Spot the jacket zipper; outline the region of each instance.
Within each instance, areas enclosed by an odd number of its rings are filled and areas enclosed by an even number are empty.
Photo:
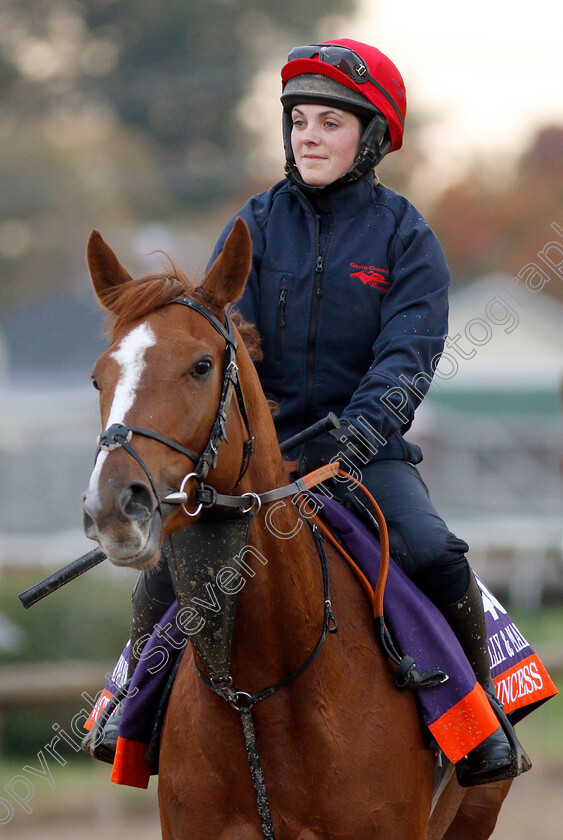
[[[328,232],[322,253],[320,241],[320,221],[317,216],[316,227],[316,251],[315,276],[309,328],[307,342],[307,376],[305,406],[305,425],[311,424],[312,420],[314,396],[314,382],[316,362],[317,330],[320,306],[323,293],[323,281],[325,261],[332,233],[333,223],[331,218]]]
[[[282,351],[282,331],[286,325],[285,312],[288,289],[286,288],[282,288],[279,293],[277,307],[277,311],[275,331],[275,361],[281,361]]]

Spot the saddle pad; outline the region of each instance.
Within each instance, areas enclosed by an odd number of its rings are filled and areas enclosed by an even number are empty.
[[[437,695],[445,696],[453,691],[456,670],[464,671],[470,666],[454,634],[442,615],[432,603],[410,580],[395,562],[391,559],[384,599],[386,621],[396,637],[403,654],[409,653],[415,659],[420,670],[430,667],[441,667],[450,677],[447,683],[437,688]],[[512,723],[516,723],[556,693],[557,689],[539,658],[512,620],[507,611],[479,577],[475,575],[481,591],[486,620],[491,671],[498,697]],[[319,515],[337,535],[359,568],[373,590],[377,581],[380,558],[379,545],[374,535],[356,516],[334,500],[314,493],[316,502],[320,507]],[[444,668],[449,652],[454,654],[455,665]],[[419,620],[421,627],[426,628],[424,635],[417,636]],[[416,612],[416,625],[413,613],[413,608]]]
[[[391,560],[384,601],[386,621],[403,655],[413,656],[418,671],[439,668],[448,675],[448,681],[438,686],[417,689],[417,698],[423,720],[448,759],[454,764],[496,729],[498,721],[455,636],[440,612]],[[147,788],[152,769],[146,754],[161,696],[179,652],[188,640],[185,631],[177,620],[178,606],[174,601],[146,644],[128,690],[123,712],[111,780],[119,784]],[[507,612],[480,580],[487,620],[491,664],[498,695],[513,723],[556,694],[557,690],[542,663],[511,620]],[[379,544],[371,531],[353,514],[337,503],[324,497],[316,497],[322,518],[336,533],[364,576],[363,585],[375,586],[379,567]],[[91,727],[109,696],[115,692],[129,654],[127,646],[111,680],[107,684],[91,714],[86,726]]]

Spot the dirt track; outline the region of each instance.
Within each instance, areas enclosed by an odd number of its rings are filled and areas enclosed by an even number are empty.
[[[157,816],[153,811],[154,792],[143,793],[142,814],[135,817],[129,802],[125,813],[119,796],[114,795],[112,786],[106,800],[89,804],[82,814],[78,813],[79,805],[76,801],[69,809],[65,819],[60,812],[42,819],[39,810],[31,815],[19,814],[8,824],[0,826],[0,838],[8,840],[85,840],[114,840],[159,840],[160,834]],[[558,840],[563,837],[563,766],[558,766],[549,770],[544,767],[535,770],[516,781],[502,811],[492,840]]]

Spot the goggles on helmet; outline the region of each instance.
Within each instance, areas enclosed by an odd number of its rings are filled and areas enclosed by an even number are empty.
[[[367,65],[359,55],[347,47],[336,45],[315,44],[293,48],[288,56],[288,62],[299,59],[307,59],[316,58],[320,61],[328,64],[346,75],[356,84],[362,84],[368,81],[381,92],[393,107],[402,126],[404,126],[404,119],[398,105],[389,93],[369,72]]]

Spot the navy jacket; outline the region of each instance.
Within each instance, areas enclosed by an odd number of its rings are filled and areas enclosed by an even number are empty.
[[[253,243],[252,270],[239,308],[244,317],[256,325],[262,337],[264,359],[257,367],[265,393],[279,404],[279,415],[274,419],[281,442],[331,411],[356,425],[375,445],[379,458],[422,460],[420,450],[404,441],[402,435],[410,427],[416,408],[429,387],[447,332],[449,271],[439,241],[419,213],[405,198],[374,182],[371,173],[356,183],[326,196],[319,211],[297,187],[284,179],[262,194],[252,197],[228,224],[217,243],[212,259],[219,253],[237,215],[243,218],[249,227]]]

